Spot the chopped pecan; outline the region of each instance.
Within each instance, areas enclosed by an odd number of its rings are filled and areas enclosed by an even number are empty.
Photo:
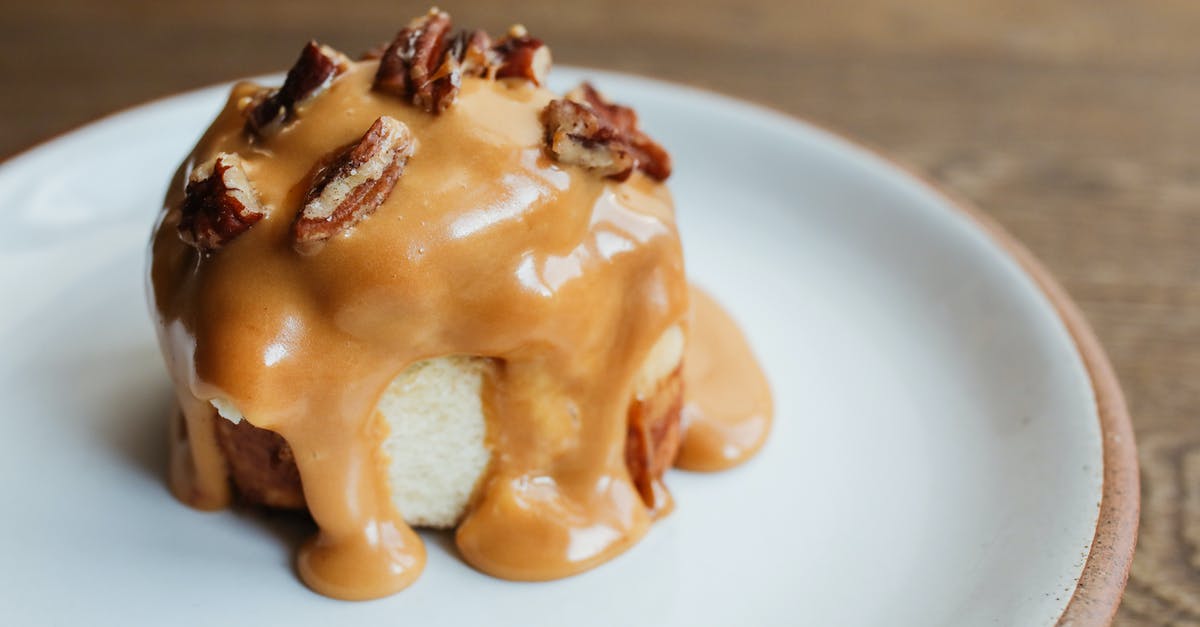
[[[288,73],[282,86],[275,90],[266,90],[255,99],[246,110],[246,131],[253,136],[262,138],[275,133],[294,117],[297,108],[320,93],[339,75],[349,68],[350,60],[340,52],[311,40],[302,50],[300,56]]]
[[[629,133],[637,128],[638,120],[636,113],[632,108],[610,102],[605,98],[589,82],[584,82],[567,93],[564,97],[569,100],[587,105],[594,111],[622,133]]]
[[[677,367],[674,371],[662,378],[655,386],[652,393],[644,397],[636,397],[627,409],[627,431],[625,447],[625,461],[630,477],[647,507],[654,509],[662,508],[668,501],[661,484],[665,471],[671,467],[678,455],[682,439],[681,417],[683,394],[683,379],[681,367]]]
[[[236,154],[218,153],[216,156],[193,169],[186,186],[178,232],[184,242],[204,252],[214,251],[247,230],[266,215],[243,169],[240,157]]]
[[[444,51],[441,64],[428,81],[428,90],[419,87],[413,97],[414,104],[429,112],[437,114],[442,112],[454,102],[459,92],[463,75],[484,76],[494,65],[494,54],[490,48],[490,38],[482,29],[473,31],[461,31],[449,39]]]
[[[631,109],[608,101],[587,82],[568,93],[565,99],[551,101],[542,112],[541,120],[545,129],[547,148],[561,162],[586,167],[616,180],[626,180],[635,167],[658,181],[665,180],[671,174],[671,161],[668,153],[639,129],[636,113]]]
[[[456,37],[451,49],[461,64],[464,75],[480,77],[486,76],[497,65],[497,56],[493,48],[491,38],[482,28],[469,31],[460,31]]]
[[[518,78],[528,80],[539,86],[544,84],[552,62],[549,48],[539,39],[531,37],[523,26],[517,25],[511,28],[507,36],[498,43],[494,49],[499,64],[495,74],[495,78]]]
[[[657,180],[664,180],[670,176],[672,167],[671,158],[664,148],[640,130],[636,113],[632,108],[613,103],[600,94],[590,83],[584,82],[566,95],[567,100],[585,104],[610,126],[615,128],[629,148],[637,162],[636,167]]]
[[[430,113],[440,114],[453,103],[460,89],[463,76],[495,78],[520,78],[542,85],[551,63],[549,50],[540,40],[530,37],[522,26],[513,27],[505,38],[494,44],[484,30],[461,31],[451,36],[452,23],[448,14],[435,9],[426,15],[416,19],[400,32],[381,55],[373,87],[377,91],[402,98]]]
[[[672,174],[672,161],[670,155],[662,145],[657,143],[639,130],[631,139],[631,144],[634,149],[638,163],[637,167],[653,179],[660,181],[666,180]]]
[[[429,112],[442,111],[453,97],[443,102],[445,94],[451,92],[456,95],[457,87],[450,89],[445,85],[458,79],[444,61],[451,24],[450,15],[433,8],[429,13],[414,20],[397,34],[382,56],[374,81],[373,89],[409,100]],[[434,87],[435,79],[440,79],[443,84],[440,89]],[[437,93],[443,94],[440,98],[434,98]]]
[[[567,99],[558,99],[551,102],[541,111],[540,118],[546,133],[545,139],[549,150],[560,162],[582,166],[614,179],[621,180],[628,178],[636,164],[635,158],[616,127],[606,121],[587,105]]]
[[[293,225],[294,247],[299,253],[310,254],[319,250],[330,237],[351,227],[374,212],[391,193],[414,149],[414,140],[408,126],[391,117],[383,116],[376,120],[360,140],[339,151],[317,174],[305,198],[305,203]]]

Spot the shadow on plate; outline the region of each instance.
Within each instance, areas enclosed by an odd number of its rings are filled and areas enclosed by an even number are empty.
[[[164,507],[180,507],[167,487],[168,449],[168,419],[173,415],[176,402],[156,347],[142,346],[117,354],[75,356],[69,364],[58,363],[56,368],[72,377],[89,376],[90,398],[86,422],[92,426],[94,441],[102,443],[132,470],[154,484],[160,491]],[[280,541],[290,568],[295,575],[294,556],[303,542],[317,532],[317,526],[307,511],[271,510],[235,502],[231,510],[241,520],[259,528]],[[421,536],[431,550],[439,549],[461,561],[452,530],[421,530]],[[115,361],[121,363],[121,368],[108,367]]]

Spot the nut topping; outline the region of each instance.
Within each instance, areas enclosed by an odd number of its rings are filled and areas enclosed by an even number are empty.
[[[587,82],[567,94],[565,99],[551,101],[540,115],[545,130],[547,147],[550,153],[563,163],[579,165],[619,181],[627,179],[635,168],[660,181],[665,180],[671,174],[671,161],[668,153],[639,129],[636,114],[631,108],[609,102]]]
[[[485,76],[494,64],[495,55],[490,48],[490,38],[482,29],[473,31],[461,31],[448,40],[441,65],[431,78],[429,83],[430,89],[427,97],[423,90],[418,90],[413,99],[414,104],[429,112],[440,113],[453,104],[461,87],[461,79],[464,74],[474,76]]]
[[[460,61],[464,75],[480,77],[486,76],[498,63],[497,55],[493,48],[490,36],[483,29],[477,29],[470,31],[460,31],[452,47],[455,57]]]
[[[541,112],[540,119],[545,129],[547,148],[562,163],[579,165],[616,180],[626,180],[637,163],[627,145],[622,140],[616,128],[609,124],[586,105],[570,100],[560,99],[551,101]]]
[[[311,254],[320,250],[329,238],[351,227],[374,212],[390,195],[415,147],[414,139],[408,127],[394,118],[383,116],[376,120],[360,140],[339,151],[317,174],[305,198],[305,203],[293,225],[294,248],[303,254]]]
[[[257,98],[246,111],[246,129],[252,136],[265,137],[275,133],[293,118],[297,108],[323,91],[339,75],[349,68],[350,60],[335,49],[310,41],[301,52],[300,57],[289,71],[280,89],[266,91]]]
[[[452,83],[456,80],[454,76],[438,72],[446,65],[443,60],[451,25],[449,14],[432,8],[429,13],[414,20],[397,34],[382,56],[375,76],[373,88],[378,91],[406,99],[429,112],[442,111],[448,104],[435,99],[434,79],[439,78],[444,83]],[[452,91],[442,87],[441,92]],[[456,96],[457,87],[452,90]]]
[[[447,13],[434,9],[403,28],[381,55],[373,89],[402,98],[430,113],[439,114],[452,105],[458,94],[463,76],[524,79],[542,85],[551,63],[549,50],[540,40],[530,37],[522,27],[514,27],[506,37],[494,45],[484,30],[461,31],[451,36],[452,22]]]
[[[428,94],[422,89],[418,89],[413,98],[413,103],[424,110],[437,114],[441,113],[454,102],[461,87],[461,79],[464,73],[478,75],[486,72],[487,65],[489,37],[482,31],[467,32],[463,31],[448,39],[442,62],[428,82]]]
[[[179,235],[184,242],[204,252],[214,251],[247,230],[265,216],[265,212],[244,172],[240,158],[237,154],[219,153],[212,159],[198,166],[192,171],[187,184],[178,227]]]
[[[589,83],[584,82],[566,95],[567,99],[587,104],[604,119],[619,130],[632,149],[637,162],[637,168],[653,178],[661,181],[669,177],[672,169],[671,158],[664,148],[640,130],[636,113],[632,108],[614,103],[608,100]]]
[[[495,78],[518,78],[528,80],[539,86],[543,85],[551,66],[551,57],[549,48],[539,39],[531,37],[523,26],[515,25],[510,29],[509,35],[496,44],[494,51],[499,60],[499,65],[495,74]]]

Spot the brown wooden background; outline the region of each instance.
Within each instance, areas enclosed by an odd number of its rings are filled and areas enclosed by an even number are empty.
[[[443,1],[458,22],[500,30],[517,19],[551,43],[557,61],[635,72],[700,85],[775,106],[875,145],[971,200],[1003,224],[1045,261],[1090,318],[1118,370],[1134,416],[1142,464],[1143,516],[1138,550],[1119,625],[1200,624],[1200,2],[1193,0],[816,0],[807,2],[642,0],[481,2]],[[425,3],[390,0],[301,0],[173,2],[142,0],[0,1],[0,157],[107,112],[177,91],[288,66],[302,43],[312,36],[352,53],[365,49],[426,8]]]

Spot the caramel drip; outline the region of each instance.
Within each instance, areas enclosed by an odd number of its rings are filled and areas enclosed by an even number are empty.
[[[762,447],[770,430],[773,408],[769,385],[763,372],[738,326],[713,298],[699,288],[692,287],[690,321],[691,335],[684,357],[684,384],[687,396],[683,411],[684,439],[675,464],[678,468],[696,471],[718,471],[740,464],[755,454]]]
[[[617,555],[643,535],[651,519],[624,466],[625,417],[638,367],[666,328],[684,323],[688,294],[670,197],[663,186],[638,174],[622,185],[545,158],[538,112],[553,94],[527,84],[465,78],[456,105],[437,117],[369,89],[376,62],[357,63],[268,141],[246,139],[242,111],[256,87],[240,84],[175,180],[151,248],[151,284],[162,344],[186,423],[175,450],[171,485],[180,499],[202,508],[220,507],[230,500],[227,471],[213,432],[211,399],[234,406],[252,425],[278,432],[291,445],[309,509],[320,530],[298,556],[304,582],[323,594],[351,600],[383,596],[407,586],[424,567],[424,547],[391,502],[380,444],[387,428],[373,407],[395,375],[420,360],[449,354],[493,357],[497,371],[487,388],[488,436],[494,459],[456,536],[463,558],[485,572],[513,579],[550,579],[578,572]],[[309,257],[293,252],[290,227],[320,160],[354,140],[382,114],[406,123],[419,143],[393,193],[375,213]],[[181,242],[176,231],[187,171],[218,152],[238,153],[268,215],[213,254],[203,255]]]
[[[473,567],[509,579],[540,580],[569,576],[607,560],[631,546],[671,504],[660,482],[652,483],[658,510],[650,511],[632,482],[624,459],[628,407],[637,394],[639,370],[664,332],[675,326],[691,329],[684,362],[686,432],[678,466],[709,471],[734,465],[756,452],[770,427],[771,403],[766,381],[737,327],[705,293],[689,293],[669,193],[641,173],[620,184],[546,158],[538,113],[554,95],[529,84],[465,78],[456,104],[438,117],[369,88],[378,62],[355,63],[321,95],[296,111],[292,122],[265,141],[246,137],[242,110],[257,92],[255,85],[239,84],[172,184],[151,248],[150,286],[166,363],[175,383],[183,419],[173,420],[171,487],[180,500],[207,510],[226,506],[231,498],[229,472],[213,426],[213,403],[234,408],[252,425],[279,433],[291,447],[307,505],[320,531],[302,547],[297,564],[302,579],[318,592],[344,599],[378,598],[404,588],[422,572],[425,548],[392,503],[382,442],[389,428],[374,407],[390,381],[412,363],[449,354],[492,358],[484,396],[492,461],[455,536],[461,554]],[[321,162],[358,137],[382,114],[407,124],[418,144],[396,188],[376,212],[310,256],[293,251],[291,225]],[[238,154],[267,216],[218,250],[206,255],[182,243],[176,232],[188,172],[220,151]]]

